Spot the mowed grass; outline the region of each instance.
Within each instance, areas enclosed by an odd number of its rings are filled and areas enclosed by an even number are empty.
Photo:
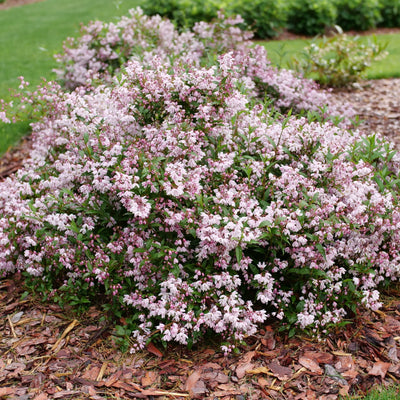
[[[43,77],[49,80],[55,77],[51,70],[57,66],[53,55],[62,50],[62,43],[69,36],[77,36],[82,22],[85,24],[92,20],[112,21],[118,16],[127,14],[128,10],[139,6],[140,0],[70,0],[66,1],[54,0],[46,0],[41,2],[0,11],[0,99],[11,100],[9,88],[18,89],[19,82],[18,77],[23,76],[33,87],[40,83]],[[0,123],[0,154],[4,153],[9,147],[15,145],[28,131],[28,122],[22,122],[13,126]]]
[[[126,14],[130,8],[134,8],[141,4],[142,0],[46,0],[40,2],[0,11],[0,99],[10,100],[10,88],[17,89],[19,82],[18,77],[23,75],[33,88],[41,82],[42,76],[48,80],[54,79],[55,75],[52,71],[57,65],[53,56],[62,50],[62,43],[69,36],[74,36],[78,35],[81,23],[85,24],[92,20],[111,21],[122,15]],[[379,35],[379,41],[388,42],[389,57],[373,65],[368,72],[368,77],[373,79],[400,76],[400,35],[396,34]],[[273,41],[261,42],[267,49],[273,64],[283,67],[289,67],[292,57],[299,55],[310,40],[289,40],[287,41]],[[23,121],[15,125],[7,125],[0,122],[0,155],[16,143],[29,132],[29,121]]]
[[[381,387],[376,388],[370,392],[365,396],[358,396],[340,397],[341,400],[400,400],[400,391],[399,386],[394,385],[387,388]]]
[[[369,79],[393,78],[400,77],[400,34],[381,34],[376,36],[378,42],[383,44],[387,43],[386,51],[389,53],[387,57],[382,60],[373,63],[370,68],[366,71],[366,77]],[[277,41],[278,40],[257,42],[261,44],[267,49],[270,60],[274,65],[285,68],[290,68],[292,59],[295,58],[301,57],[305,47],[311,43],[312,39],[307,40],[303,39],[293,39],[295,40]],[[369,37],[361,37],[362,40],[367,41]]]

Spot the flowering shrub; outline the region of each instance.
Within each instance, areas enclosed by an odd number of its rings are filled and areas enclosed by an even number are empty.
[[[235,49],[219,55],[217,61],[207,66],[200,61],[191,63],[169,62],[162,55],[143,61],[132,57],[116,77],[101,85],[78,88],[70,94],[53,85],[47,94],[43,88],[39,96],[47,102],[46,116],[33,125],[33,151],[24,168],[0,183],[0,269],[3,274],[21,270],[28,283],[57,300],[79,305],[99,301],[116,317],[124,315],[134,338],[134,349],[141,349],[151,337],[190,345],[211,331],[229,340],[240,340],[256,331],[257,324],[271,317],[280,319],[285,328],[322,330],[340,321],[358,302],[371,309],[380,307],[378,285],[399,278],[400,212],[397,196],[400,159],[389,143],[375,137],[366,140],[358,131],[352,132],[316,119],[321,115],[309,111],[308,117],[284,116],[272,111],[262,99],[261,91],[272,84],[283,92],[275,95],[280,106],[312,107],[312,98],[297,97],[292,82],[304,88],[310,83],[285,72],[278,72],[262,62],[266,54],[260,49]],[[214,48],[224,47],[216,40]]]
[[[312,77],[323,86],[336,87],[341,87],[348,86],[364,77],[365,72],[370,65],[374,61],[383,59],[387,54],[385,50],[385,45],[378,43],[375,36],[373,40],[363,41],[359,36],[353,37],[349,36],[343,33],[340,27],[337,27],[338,33],[331,37],[324,37],[318,40],[314,40],[311,44],[304,49],[304,58],[295,60],[293,64],[294,68],[306,76]]]
[[[305,111],[317,111],[327,106],[327,115],[342,116],[348,122],[355,115],[350,106],[345,109],[331,103],[328,93],[320,90],[313,80],[304,79],[291,71],[273,67],[268,59],[266,51],[262,46],[253,46],[249,39],[253,36],[250,32],[242,31],[238,26],[243,22],[242,17],[228,18],[220,14],[218,20],[213,23],[202,22],[195,24],[193,31],[177,32],[172,23],[157,16],[147,17],[139,8],[130,12],[130,17],[123,17],[116,24],[97,21],[83,27],[80,38],[68,38],[64,45],[64,53],[57,56],[61,67],[56,71],[63,85],[70,89],[83,85],[93,87],[99,82],[111,82],[113,76],[117,75],[128,60],[136,60],[146,67],[156,56],[162,63],[169,66],[176,65],[200,67],[209,67],[214,65],[219,55],[231,51],[237,65],[237,73],[243,75],[242,79],[251,79],[254,83],[251,88],[261,99],[269,98],[277,108],[284,112],[293,107],[296,112]]]

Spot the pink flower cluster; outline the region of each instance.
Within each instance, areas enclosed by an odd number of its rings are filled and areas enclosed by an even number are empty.
[[[213,331],[228,339],[239,340],[255,332],[259,323],[271,317],[298,328],[324,329],[345,317],[351,303],[358,302],[374,310],[379,307],[378,284],[400,278],[400,209],[394,189],[378,186],[375,175],[379,167],[353,157],[354,150],[363,140],[362,134],[324,123],[310,122],[305,118],[275,116],[260,99],[260,88],[271,82],[287,92],[277,100],[280,106],[318,107],[311,101],[316,92],[305,98],[289,85],[301,83],[305,89],[310,83],[258,63],[265,55],[262,48],[246,49],[241,47],[222,54],[213,64],[168,62],[156,52],[146,60],[130,57],[119,74],[101,85],[78,88],[70,94],[54,89],[46,95],[50,111],[33,126],[33,151],[24,168],[0,183],[0,269],[4,274],[18,270],[56,292],[92,298],[99,296],[128,311],[136,325],[133,335],[138,350],[157,332],[162,340],[189,344],[198,340],[207,332]],[[140,30],[131,28],[144,42],[151,29],[169,29],[176,42],[180,38],[167,22],[159,20],[158,25],[136,12],[132,16],[142,23]],[[198,24],[196,33],[188,34],[191,43],[207,38],[218,51],[233,44],[208,35],[211,25]],[[379,141],[382,160],[390,157],[388,181],[399,173],[400,160],[389,145]],[[104,38],[110,45],[121,40],[121,34],[131,44],[129,31],[110,24]],[[102,32],[103,25],[90,25],[88,33]],[[124,26],[129,27],[130,19],[122,19]]]
[[[243,21],[241,17],[227,18],[221,13],[216,23],[197,22],[192,30],[179,33],[171,22],[157,15],[151,17],[144,15],[141,9],[130,10],[130,15],[123,17],[116,23],[93,22],[83,27],[79,38],[68,38],[64,44],[64,52],[56,57],[61,66],[56,71],[59,78],[69,90],[83,85],[90,86],[100,83],[108,82],[126,66],[129,60],[136,60],[146,67],[150,67],[156,57],[162,64],[186,67],[209,67],[214,64],[220,55],[232,52],[225,62],[235,63],[237,74],[242,76],[243,84],[248,87],[249,94],[256,95],[263,99],[270,98],[279,109],[287,110],[293,108],[297,111],[319,111],[327,106],[326,115],[341,116],[344,126],[354,117],[355,113],[351,106],[343,107],[332,102],[328,92],[320,90],[314,81],[300,77],[292,71],[273,67],[268,59],[265,48],[258,45],[254,46],[251,41],[252,33],[240,30],[238,26]]]

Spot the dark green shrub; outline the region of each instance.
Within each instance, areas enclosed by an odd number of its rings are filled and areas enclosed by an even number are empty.
[[[399,0],[380,0],[380,11],[382,19],[378,26],[385,27],[400,27],[400,4]]]
[[[244,19],[249,28],[255,31],[255,36],[259,38],[269,38],[274,37],[286,26],[287,4],[284,0],[256,0],[251,2],[247,0],[237,0],[227,6],[230,13],[241,15]]]
[[[379,0],[336,0],[337,16],[336,24],[340,26],[345,31],[353,30],[362,31],[376,27],[381,19]]]
[[[222,8],[221,5],[209,0],[204,1],[200,0],[156,0],[152,1],[144,1],[141,7],[146,15],[154,15],[158,14],[171,20],[178,28],[191,27],[197,22],[202,21],[206,21],[208,22],[217,17],[217,13],[220,8]]]
[[[288,27],[290,31],[301,34],[310,35],[316,35],[323,32],[326,28],[334,25],[336,18],[336,9],[333,3],[328,0],[295,0],[291,2],[288,12]]]

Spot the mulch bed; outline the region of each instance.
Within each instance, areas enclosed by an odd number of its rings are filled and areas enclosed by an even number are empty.
[[[204,343],[192,351],[176,346],[170,346],[165,350],[150,343],[146,351],[137,354],[121,353],[116,346],[112,328],[100,320],[101,313],[94,307],[81,317],[52,304],[41,304],[30,296],[21,301],[23,291],[19,275],[3,280],[0,285],[0,398],[20,400],[77,399],[183,399],[188,398],[234,400],[252,399],[335,400],[340,395],[364,393],[375,386],[397,383],[400,378],[400,298],[394,289],[381,312],[359,314],[346,326],[319,340],[306,337],[287,338],[276,333],[278,325],[264,326],[257,335],[247,338],[247,345],[240,348],[240,354],[224,356],[215,344]]]

